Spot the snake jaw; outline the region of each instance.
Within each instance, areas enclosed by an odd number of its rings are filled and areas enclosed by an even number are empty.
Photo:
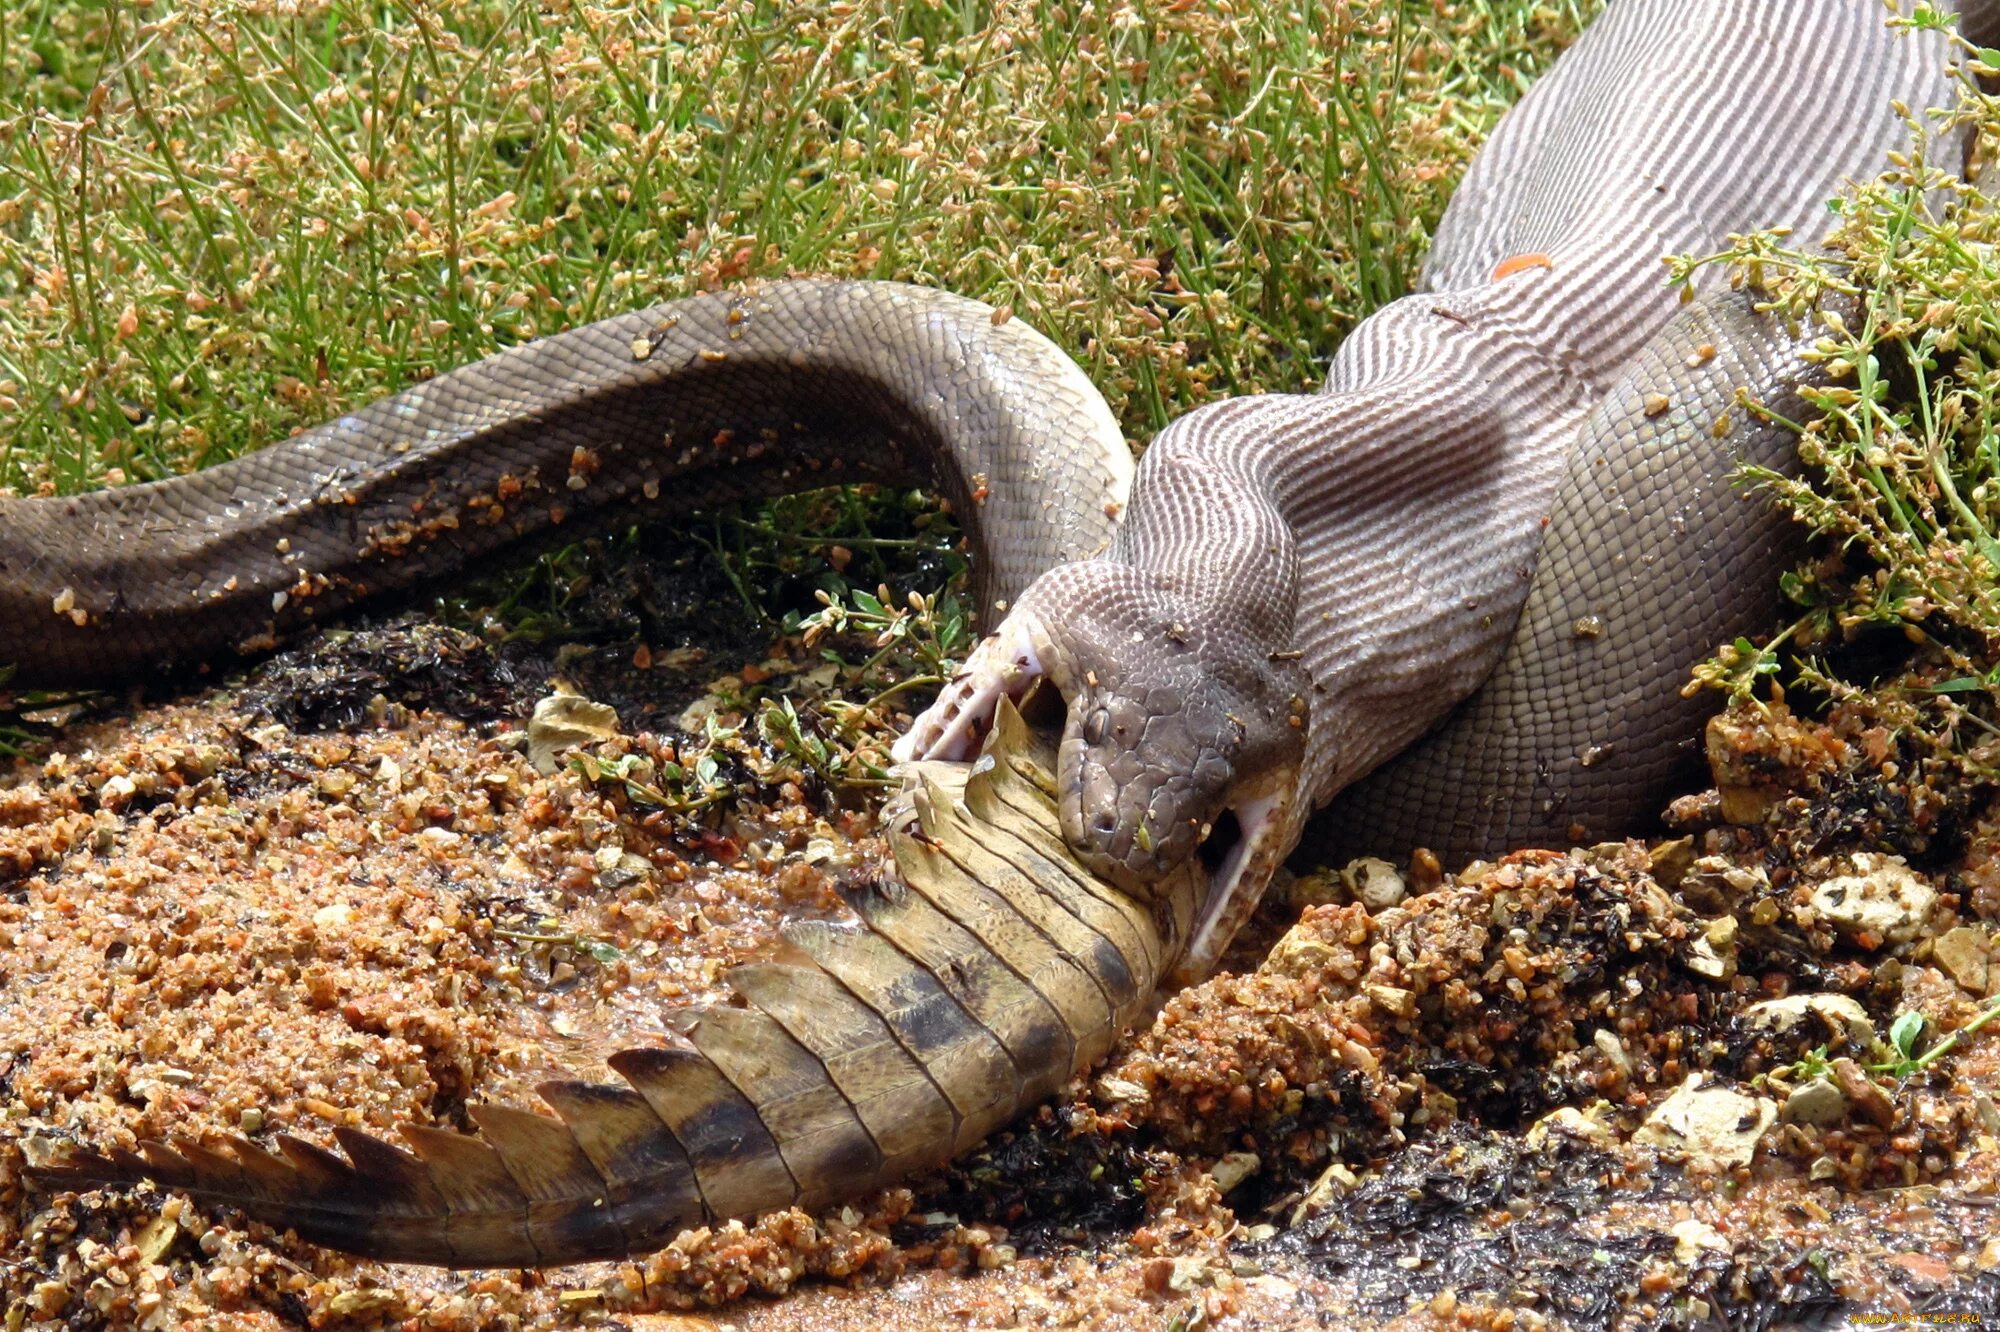
[[[1186,985],[1200,980],[1213,970],[1224,950],[1255,910],[1290,846],[1286,828],[1294,813],[1295,772],[1274,783],[1266,794],[1245,797],[1229,807],[1240,834],[1210,875],[1208,890],[1191,928],[1186,949],[1169,978],[1174,985]]]
[[[1045,674],[1042,651],[1038,647],[1039,627],[1031,613],[1019,610],[1007,617],[993,634],[981,640],[969,655],[964,666],[892,748],[892,757],[901,764],[919,760],[969,761],[977,756],[1002,697],[1019,704],[1035,681]]]

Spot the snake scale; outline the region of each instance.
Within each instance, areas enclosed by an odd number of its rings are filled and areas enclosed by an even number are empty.
[[[1843,177],[1872,173],[1908,133],[1897,110],[1950,99],[1945,36],[1893,29],[1877,0],[1615,0],[1502,122],[1453,197],[1417,292],[1376,312],[1342,343],[1321,392],[1223,400],[1170,424],[1132,473],[1117,427],[1081,373],[1051,343],[969,301],[893,284],[793,281],[654,307],[509,350],[208,473],[69,499],[0,501],[0,650],[30,681],[108,679],[234,647],[256,649],[364,597],[456,568],[505,543],[739,496],[848,480],[920,481],[944,492],[966,525],[993,634],[900,746],[914,773],[890,819],[895,867],[851,895],[861,925],[792,924],[780,956],[731,975],[742,1004],[703,1010],[675,1044],[617,1055],[623,1086],[560,1081],[540,1089],[558,1118],[490,1105],[470,1109],[480,1134],[405,1128],[412,1152],[339,1128],[344,1157],[294,1138],[83,1153],[43,1174],[62,1182],[156,1178],[353,1252],[459,1266],[549,1263],[656,1248],[685,1226],[848,1197],[964,1149],[1100,1056],[1166,977],[1206,971],[1287,854],[1428,846],[1453,857],[1633,827],[1653,808],[1699,724],[1675,686],[1692,659],[1770,618],[1783,526],[1729,488],[1739,462],[1786,463],[1791,439],[1740,406],[1739,389],[1785,412],[1810,374],[1804,338],[1715,279],[1684,300],[1662,280],[1661,255],[1719,249],[1730,234],[1776,225],[1816,235]],[[1041,677],[1068,703],[1060,748],[1040,753],[1010,703]]]

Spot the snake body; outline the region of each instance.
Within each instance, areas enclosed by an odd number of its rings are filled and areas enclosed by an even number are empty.
[[[1813,236],[1844,176],[1869,173],[1907,134],[1891,103],[1942,105],[1951,91],[1940,33],[1892,33],[1874,0],[1617,0],[1501,124],[1453,199],[1417,293],[1372,315],[1341,346],[1321,393],[1227,400],[1181,417],[1149,447],[1126,498],[1119,432],[1073,366],[1046,342],[966,301],[886,284],[787,283],[628,315],[496,356],[211,473],[71,500],[0,504],[0,650],[33,678],[97,678],[278,635],[377,589],[404,584],[548,527],[811,482],[875,478],[936,484],[968,523],[997,629],[903,745],[909,758],[982,759],[970,772],[920,763],[894,845],[897,871],[854,894],[862,928],[793,927],[794,960],[740,969],[741,1006],[708,1010],[679,1044],[615,1059],[625,1086],[553,1083],[542,1092],[560,1118],[477,1107],[480,1137],[407,1130],[415,1154],[342,1129],[343,1158],[300,1141],[85,1154],[52,1174],[72,1180],[156,1177],[361,1253],[462,1266],[551,1262],[655,1247],[683,1225],[843,1197],[964,1148],[1099,1055],[1167,973],[1206,969],[1293,847],[1434,847],[1455,856],[1625,828],[1649,811],[1694,727],[1675,689],[1690,660],[1769,615],[1780,541],[1772,519],[1728,489],[1738,461],[1783,462],[1790,440],[1740,408],[1739,388],[1781,409],[1811,374],[1803,338],[1714,280],[1688,304],[1662,281],[1660,255],[1720,249],[1729,234],[1777,224]],[[1060,751],[1036,760],[1007,702],[1039,676],[1069,705]]]

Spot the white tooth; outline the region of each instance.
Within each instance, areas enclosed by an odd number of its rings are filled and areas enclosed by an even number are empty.
[[[1195,921],[1179,974],[1184,979],[1198,978],[1210,972],[1239,928],[1250,915],[1268,885],[1268,874],[1259,874],[1254,882],[1244,876],[1256,851],[1279,832],[1280,820],[1275,816],[1281,802],[1276,795],[1252,799],[1232,808],[1241,834],[1211,878],[1209,893]]]

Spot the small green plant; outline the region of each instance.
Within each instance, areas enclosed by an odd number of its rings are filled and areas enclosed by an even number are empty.
[[[800,713],[792,697],[765,701],[758,715],[758,731],[769,744],[833,787],[887,787],[896,784],[885,759],[890,735],[885,722],[865,706],[833,700],[822,703],[811,718]]]
[[[1797,1085],[1809,1082],[1830,1074],[1832,1066],[1828,1057],[1829,1047],[1823,1044],[1808,1051],[1793,1063],[1771,1070],[1752,1079],[1752,1085],[1761,1087],[1774,1077],[1784,1082]]]
[[[834,697],[816,701],[803,711],[792,697],[764,700],[757,715],[758,732],[768,744],[832,787],[881,787],[894,785],[887,755],[896,731],[889,703],[908,693],[941,685],[957,670],[972,637],[969,620],[955,592],[910,593],[899,603],[885,584],[872,593],[853,588],[838,596],[823,587],[815,593],[820,609],[807,615],[788,615],[783,628],[838,668],[842,689],[873,691],[862,701]],[[840,643],[858,643],[864,655],[856,660],[840,650]]]
[[[1828,247],[1797,244],[1781,231],[1737,237],[1719,254],[1677,258],[1670,269],[1678,282],[1711,264],[1727,264],[1731,283],[1757,293],[1760,307],[1819,333],[1806,354],[1821,372],[1800,394],[1809,412],[1794,422],[1754,403],[1745,404],[1797,432],[1802,474],[1748,468],[1741,480],[1766,491],[1843,556],[1788,574],[1782,589],[1802,613],[1766,644],[1738,638],[1695,669],[1687,691],[1713,687],[1745,700],[1788,665],[1801,681],[1837,700],[1858,700],[1869,689],[1922,704],[1922,725],[1981,768],[1976,742],[2000,732],[2000,373],[2000,209],[1960,175],[1957,155],[1933,165],[1926,155],[1948,130],[1966,128],[1993,144],[2000,135],[2000,102],[1972,82],[1987,67],[2000,72],[2000,52],[1973,51],[1958,104],[1938,121],[1911,124],[1912,148],[1880,176],[1832,202],[1838,228]],[[1871,631],[1905,638],[1917,649],[1910,672],[1893,684],[1843,676],[1843,661],[1829,649]],[[1926,27],[1943,20],[1925,6],[1910,21]]]
[[[1920,1044],[1928,1021],[1922,1013],[1912,1010],[1901,1013],[1890,1028],[1888,1044],[1893,1056],[1869,1066],[1872,1072],[1883,1074],[1900,1082],[1924,1071],[1952,1050],[1965,1038],[1975,1033],[2000,1016],[2000,995],[1985,1003],[1973,1019],[1949,1034],[1928,1049],[1921,1049]]]
[[[606,939],[573,931],[561,930],[555,918],[542,918],[535,929],[527,930],[495,927],[494,936],[535,949],[567,948],[585,954],[601,965],[612,965],[624,957],[623,951]]]
[[[890,686],[875,702],[909,689],[942,683],[955,672],[970,641],[969,621],[955,592],[911,593],[898,605],[891,590],[884,584],[873,593],[853,588],[843,600],[822,589],[815,594],[822,609],[807,615],[787,617],[786,633],[799,633],[808,648],[816,647],[829,636],[852,634],[872,636],[872,655],[857,664],[848,662],[829,647],[821,655],[845,667],[857,682],[882,681]],[[903,678],[890,682],[885,672],[901,673]]]
[[[691,818],[733,796],[736,787],[723,778],[720,753],[739,740],[741,728],[722,724],[715,716],[708,717],[698,748],[673,751],[673,757],[659,758],[632,752],[608,759],[579,748],[568,757],[571,768],[591,783],[617,785],[632,802],[667,811],[680,818]]]

